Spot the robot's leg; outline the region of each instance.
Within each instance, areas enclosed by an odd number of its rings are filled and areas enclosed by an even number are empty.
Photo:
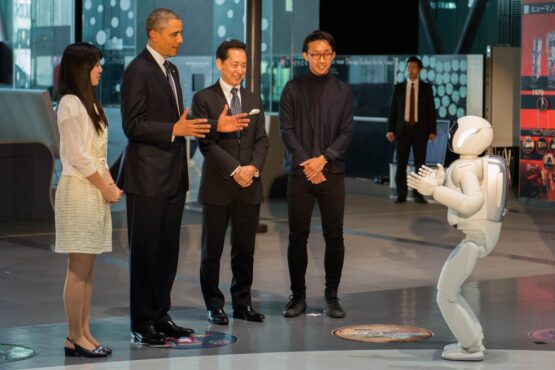
[[[480,333],[480,335],[483,339],[483,330],[477,318],[472,310],[469,306],[465,299],[460,294],[458,297],[458,303],[463,306],[466,311],[473,321],[475,328],[476,332]],[[454,343],[445,346],[443,351],[460,351],[461,349],[460,343]],[[482,344],[479,349],[485,353],[485,348]]]
[[[483,336],[482,329],[476,317],[464,299],[460,295],[460,288],[473,271],[479,254],[480,247],[470,241],[465,240],[459,244],[449,257],[443,267],[438,284],[437,302],[441,312],[447,324],[459,342],[454,345],[449,345],[445,347],[442,357],[451,360],[474,361],[483,360],[484,350],[482,343]]]
[[[481,325],[478,319],[470,307],[465,299],[459,293],[458,299],[460,304],[466,311],[471,318],[473,322],[475,331],[481,334],[480,335],[480,336],[483,340],[483,330]]]
[[[458,295],[458,303],[465,309],[467,313],[471,318],[473,322],[476,332],[480,333],[481,338],[483,338],[483,330],[477,318],[472,310],[462,295]],[[461,348],[459,343],[450,344],[445,346],[444,350],[448,351],[457,350]],[[479,348],[485,353],[485,347],[483,345]]]

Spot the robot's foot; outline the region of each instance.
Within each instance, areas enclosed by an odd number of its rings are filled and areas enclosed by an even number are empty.
[[[460,347],[459,343],[456,343],[445,346],[442,354],[442,358],[447,360],[456,361],[482,361],[484,358],[484,353],[485,349],[483,345],[478,345],[470,349],[465,349]]]
[[[449,344],[444,347],[444,352],[459,351],[463,350],[459,343],[451,343],[453,344]],[[481,344],[473,351],[479,350],[478,351],[486,352],[485,346]]]

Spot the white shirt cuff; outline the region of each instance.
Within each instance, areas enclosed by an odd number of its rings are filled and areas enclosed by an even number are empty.
[[[237,166],[234,171],[230,174],[230,177],[233,177],[238,170],[239,170],[241,166]]]

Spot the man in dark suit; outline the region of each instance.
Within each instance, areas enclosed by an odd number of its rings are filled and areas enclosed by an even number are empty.
[[[408,189],[407,184],[407,175],[406,170],[411,148],[413,149],[415,172],[425,163],[426,150],[428,140],[435,141],[436,133],[436,114],[432,86],[418,78],[423,64],[418,57],[412,55],[407,61],[408,82],[406,81],[395,85],[388,118],[388,127],[386,137],[392,143],[396,141],[396,149],[397,165],[395,178],[398,196],[395,203],[406,203]],[[424,204],[428,202],[414,189],[414,202]]]
[[[207,119],[187,119],[188,108],[183,111],[183,101],[177,68],[166,59],[175,56],[183,40],[182,35],[183,29],[181,20],[173,11],[166,9],[155,9],[148,17],[146,23],[148,42],[147,48],[131,62],[124,72],[121,94],[121,107],[123,127],[128,143],[122,164],[123,186],[126,193],[128,234],[130,251],[130,313],[132,336],[136,342],[155,345],[165,343],[165,337],[180,337],[192,334],[193,330],[177,326],[168,314],[171,305],[170,294],[177,269],[180,229],[186,193],[188,189],[188,170],[184,136],[204,137],[208,133],[214,134],[216,122],[206,123]],[[225,117],[217,123],[217,130],[235,130],[248,121],[245,115]]]
[[[202,292],[208,312],[208,321],[213,324],[228,325],[228,318],[223,309],[225,301],[223,293],[219,289],[220,260],[223,250],[227,226],[231,222],[231,268],[233,277],[230,290],[233,310],[233,317],[250,321],[262,322],[265,316],[257,312],[252,307],[251,296],[256,228],[258,224],[260,204],[263,200],[262,187],[260,176],[267,152],[268,144],[262,103],[259,96],[240,87],[246,72],[247,64],[246,44],[238,40],[229,40],[221,43],[216,52],[216,65],[220,72],[220,78],[215,84],[196,93],[193,97],[192,110],[194,116],[213,118],[217,116],[224,106],[228,105],[232,113],[251,112],[249,127],[240,133],[220,134],[199,141],[199,147],[204,157],[199,197],[203,210],[200,276]]]

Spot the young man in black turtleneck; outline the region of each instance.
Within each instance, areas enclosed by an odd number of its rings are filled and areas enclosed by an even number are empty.
[[[307,245],[313,208],[316,200],[320,209],[325,246],[325,297],[324,312],[328,317],[341,318],[346,314],[336,299],[342,272],[344,257],[343,223],[345,198],[345,155],[351,139],[353,120],[352,100],[349,86],[330,74],[330,69],[335,56],[335,41],[332,35],[326,32],[317,30],[309,34],[303,42],[303,56],[309,66],[309,72],[287,83],[281,95],[279,116],[281,135],[286,148],[285,166],[290,172],[288,180],[288,206],[289,228],[288,262],[292,295],[283,312],[284,317],[295,317],[306,311],[306,294],[305,275],[308,261]]]

